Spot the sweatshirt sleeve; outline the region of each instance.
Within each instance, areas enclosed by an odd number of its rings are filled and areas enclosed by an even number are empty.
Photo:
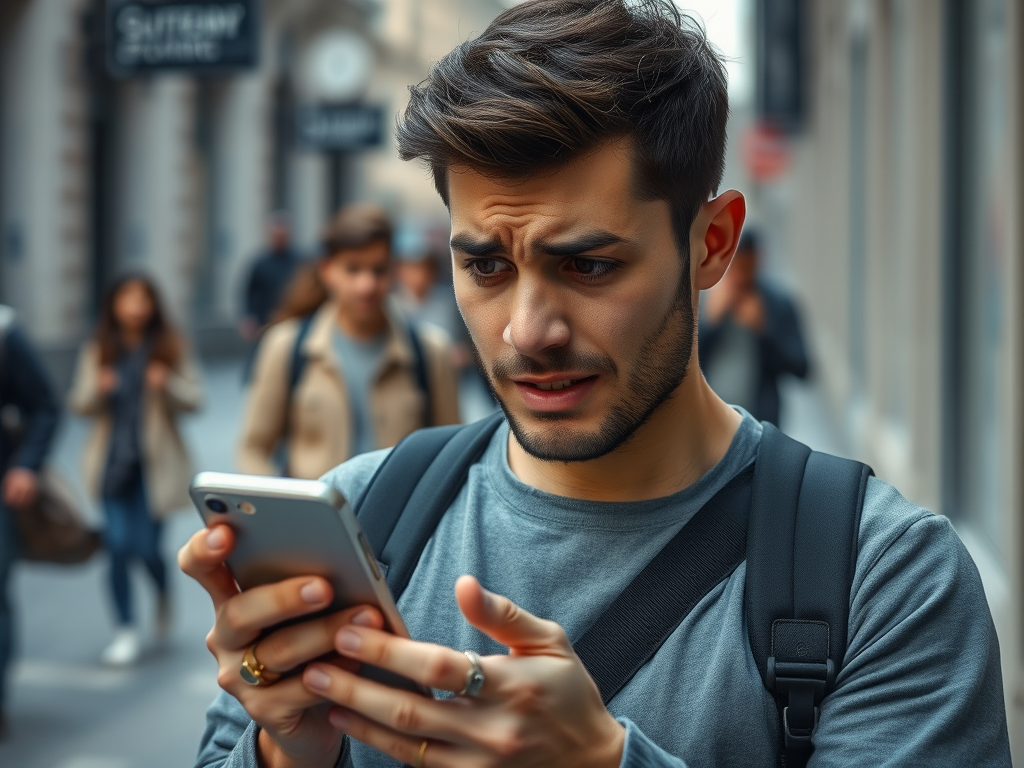
[[[633,722],[626,718],[619,718],[618,722],[626,728],[626,736],[620,768],[688,768],[688,764],[681,759],[667,753],[646,736]]]
[[[257,727],[237,700],[225,692],[221,692],[208,709],[206,713],[206,725],[199,748],[195,768],[259,768],[256,751]]]
[[[822,703],[819,725],[813,737],[815,749],[808,768],[837,765],[910,766],[947,765],[1007,768],[1011,765],[997,636],[977,568],[948,520],[911,505],[890,486],[873,478],[869,483],[860,533],[860,551],[852,593],[848,650],[834,690]]]

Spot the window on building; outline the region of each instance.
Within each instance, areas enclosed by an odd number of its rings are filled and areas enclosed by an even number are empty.
[[[1011,123],[1008,108],[1010,56],[1009,0],[964,0],[960,5],[961,23],[959,61],[957,162],[960,179],[949,192],[957,196],[958,236],[954,277],[957,281],[946,294],[958,304],[959,318],[955,345],[957,388],[958,449],[953,456],[957,477],[953,513],[979,527],[998,552],[1000,546],[1010,472],[1004,449],[1007,425],[1004,412],[1007,379],[1005,326],[1009,219],[1008,201],[1011,170],[1006,162]]]

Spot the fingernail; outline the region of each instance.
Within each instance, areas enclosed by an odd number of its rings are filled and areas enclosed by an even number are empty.
[[[323,671],[316,667],[309,667],[304,674],[304,681],[307,687],[318,690],[326,690],[330,684],[330,677]]]
[[[337,633],[336,640],[336,646],[339,651],[347,651],[354,652],[358,651],[361,646],[361,639],[359,635],[348,629],[342,629]]]
[[[334,709],[329,714],[329,720],[335,729],[344,730],[351,724],[351,718],[348,713],[342,710]]]
[[[369,610],[364,609],[355,615],[352,619],[351,623],[358,626],[373,627],[375,623],[373,613]]]
[[[223,549],[226,545],[226,536],[223,530],[218,526],[209,531],[206,539],[209,549],[215,551]]]
[[[300,590],[300,595],[305,602],[312,605],[318,604],[324,601],[325,597],[325,593],[322,584],[318,581],[312,581],[304,585]]]
[[[481,587],[481,591],[485,607],[490,608],[494,607],[495,603],[495,595],[491,592]]]

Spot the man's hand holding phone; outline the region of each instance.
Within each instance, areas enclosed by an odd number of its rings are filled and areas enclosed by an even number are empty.
[[[559,624],[533,616],[506,598],[486,592],[475,578],[464,576],[456,583],[456,596],[462,613],[472,625],[510,650],[509,654],[480,658],[478,669],[468,655],[450,648],[397,637],[373,627],[346,624],[338,630],[334,646],[346,658],[386,669],[432,689],[460,692],[466,688],[474,671],[480,671],[484,684],[467,695],[438,700],[391,688],[352,673],[350,669],[318,663],[308,665],[302,675],[308,687],[339,706],[330,711],[330,722],[346,734],[416,768],[542,768],[617,768],[621,763],[626,731],[604,707],[598,690]]]
[[[335,637],[344,626],[352,625],[381,630],[384,621],[377,610],[356,607],[281,628],[260,639],[267,629],[297,617],[321,611],[330,605],[333,597],[329,582],[319,577],[297,577],[241,592],[224,562],[236,543],[233,531],[226,525],[218,525],[195,533],[179,552],[179,566],[209,593],[215,609],[215,625],[207,637],[207,646],[218,662],[218,685],[236,698],[261,729],[259,746],[263,765],[269,768],[300,766],[334,768],[344,737],[328,720],[329,707],[321,693],[310,691],[301,675],[285,676],[271,685],[250,685],[239,674],[247,650],[257,644],[258,660],[272,676],[289,672],[334,651]],[[359,662],[342,659],[323,663],[356,672]]]

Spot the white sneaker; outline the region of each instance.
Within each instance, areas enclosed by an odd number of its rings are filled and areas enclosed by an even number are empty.
[[[120,667],[130,666],[136,663],[141,656],[142,650],[141,638],[137,630],[130,628],[123,628],[118,631],[110,645],[102,652],[101,657],[102,663],[109,666]]]

